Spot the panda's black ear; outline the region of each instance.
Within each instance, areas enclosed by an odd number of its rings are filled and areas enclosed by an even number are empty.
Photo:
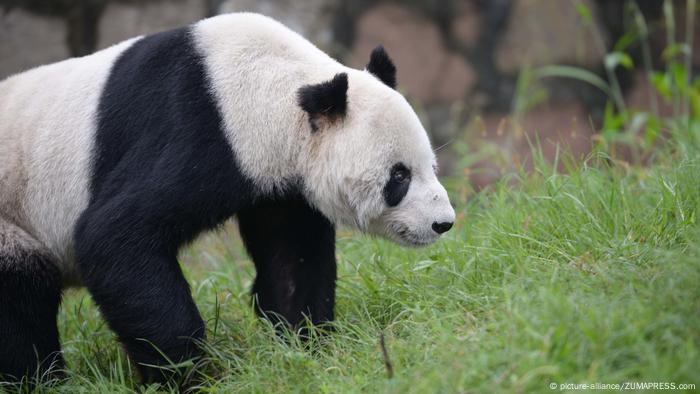
[[[315,131],[319,128],[319,120],[333,121],[346,115],[347,103],[348,77],[346,73],[339,73],[334,76],[334,78],[328,81],[312,85],[306,85],[300,88],[297,93],[297,99],[301,108],[309,114],[312,130]]]
[[[366,67],[366,70],[373,74],[385,84],[393,89],[396,89],[396,68],[392,61],[389,57],[383,46],[380,45],[371,52],[370,60]]]

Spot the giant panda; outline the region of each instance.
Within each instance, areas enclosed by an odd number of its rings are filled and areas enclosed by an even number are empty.
[[[316,325],[334,319],[336,267],[335,226],[344,225],[406,245],[419,246],[432,243],[451,227],[456,215],[436,175],[436,161],[428,136],[408,102],[396,89],[395,66],[381,46],[372,52],[365,70],[347,68],[277,21],[257,14],[243,13],[213,17],[183,28],[132,39],[90,55],[44,66],[10,77],[0,83],[0,376],[16,378],[63,368],[56,318],[63,287],[85,286],[146,382],[167,380],[169,376],[156,366],[198,356],[197,341],[205,338],[204,326],[176,258],[182,245],[234,216],[257,273],[253,288],[259,313],[296,325],[307,317]]]

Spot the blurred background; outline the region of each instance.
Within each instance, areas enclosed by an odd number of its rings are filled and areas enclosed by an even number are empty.
[[[399,89],[408,97],[425,123],[440,157],[442,174],[460,177],[469,190],[484,188],[521,164],[530,165],[533,145],[538,146],[545,157],[554,161],[559,147],[570,151],[575,159],[585,158],[597,145],[620,146],[612,152],[622,160],[642,162],[651,154],[655,136],[664,132],[659,119],[684,109],[674,106],[672,91],[692,83],[700,62],[700,51],[692,49],[700,43],[700,30],[694,22],[695,1],[645,0],[421,0],[394,1],[388,0],[41,0],[0,0],[0,79],[35,66],[93,52],[130,37],[181,26],[212,15],[238,11],[253,11],[273,16],[349,66],[363,68],[373,47],[382,43],[397,64]],[[674,75],[673,63],[680,63],[683,75]]]

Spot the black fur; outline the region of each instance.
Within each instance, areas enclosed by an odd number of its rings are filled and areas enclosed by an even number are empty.
[[[213,228],[235,213],[245,202],[252,199],[252,185],[241,173],[220,127],[222,121],[207,87],[202,60],[196,53],[187,29],[179,29],[143,38],[123,53],[113,67],[99,105],[91,201],[78,223],[75,236],[77,260],[83,279],[110,326],[115,331],[147,382],[167,379],[161,371],[141,364],[165,364],[164,359],[154,346],[176,363],[198,353],[194,341],[204,337],[204,325],[176,259],[179,248],[204,230]]]
[[[199,355],[196,341],[205,338],[204,325],[176,259],[178,249],[202,231],[213,228],[240,211],[242,233],[259,273],[254,290],[264,310],[277,313],[293,323],[298,322],[302,313],[311,313],[315,322],[333,319],[335,267],[333,229],[329,222],[298,197],[277,196],[277,200],[266,199],[241,172],[221,128],[222,120],[208,87],[201,58],[196,53],[187,29],[179,29],[143,38],[123,53],[113,67],[99,105],[91,202],[79,220],[75,234],[76,256],[83,280],[110,326],[116,333],[146,381],[164,381],[171,375],[143,364],[163,365],[167,362],[154,346],[174,362]],[[341,74],[321,87],[311,88],[301,95],[304,106],[317,112],[344,114],[345,101],[337,99],[347,88],[347,75]],[[280,292],[292,282],[298,290],[293,295]],[[331,107],[320,107],[321,97],[330,98]]]
[[[45,379],[44,373],[50,369],[50,377],[59,377],[64,366],[63,358],[60,352],[59,337],[56,319],[61,296],[61,276],[54,261],[48,256],[40,253],[18,250],[12,256],[0,250],[0,380],[19,380],[26,376],[32,379]],[[4,243],[0,233],[0,246]]]
[[[268,315],[276,323],[280,318],[294,326],[299,325],[306,316],[315,324],[332,321],[335,296],[336,264],[335,255],[335,227],[320,213],[309,206],[302,197],[281,200],[269,199],[259,202],[254,206],[241,211],[238,216],[240,232],[247,248],[255,263],[258,274],[252,291],[257,300],[258,312],[264,314],[271,312],[280,316]]]
[[[371,52],[370,60],[366,67],[367,70],[381,80],[385,84],[395,90],[397,84],[396,73],[396,68],[392,61],[386,52],[383,46],[380,45]]]
[[[390,176],[383,190],[383,193],[385,201],[389,207],[397,206],[403,199],[407,193],[411,182],[411,172],[403,163],[396,163],[390,171]],[[402,177],[397,176],[401,173]]]
[[[317,131],[318,127],[316,120],[321,117],[323,117],[334,120],[346,115],[347,101],[348,77],[346,73],[338,73],[332,80],[316,84],[303,86],[297,93],[298,102],[301,108],[309,114],[312,130]]]

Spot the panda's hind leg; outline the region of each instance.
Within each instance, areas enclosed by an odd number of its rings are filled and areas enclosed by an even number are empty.
[[[61,275],[56,262],[39,242],[24,230],[0,216],[0,380],[11,381],[44,379],[59,375],[64,363],[60,351],[59,336],[56,319],[61,296],[62,283]]]
[[[257,275],[253,288],[258,313],[269,319],[274,323],[285,322],[296,328],[308,318],[313,325],[322,325],[333,320],[334,314],[336,270],[335,247],[335,230],[333,224],[320,213],[314,209],[301,197],[282,200],[262,200],[238,214],[239,228],[246,247],[256,266]]]

